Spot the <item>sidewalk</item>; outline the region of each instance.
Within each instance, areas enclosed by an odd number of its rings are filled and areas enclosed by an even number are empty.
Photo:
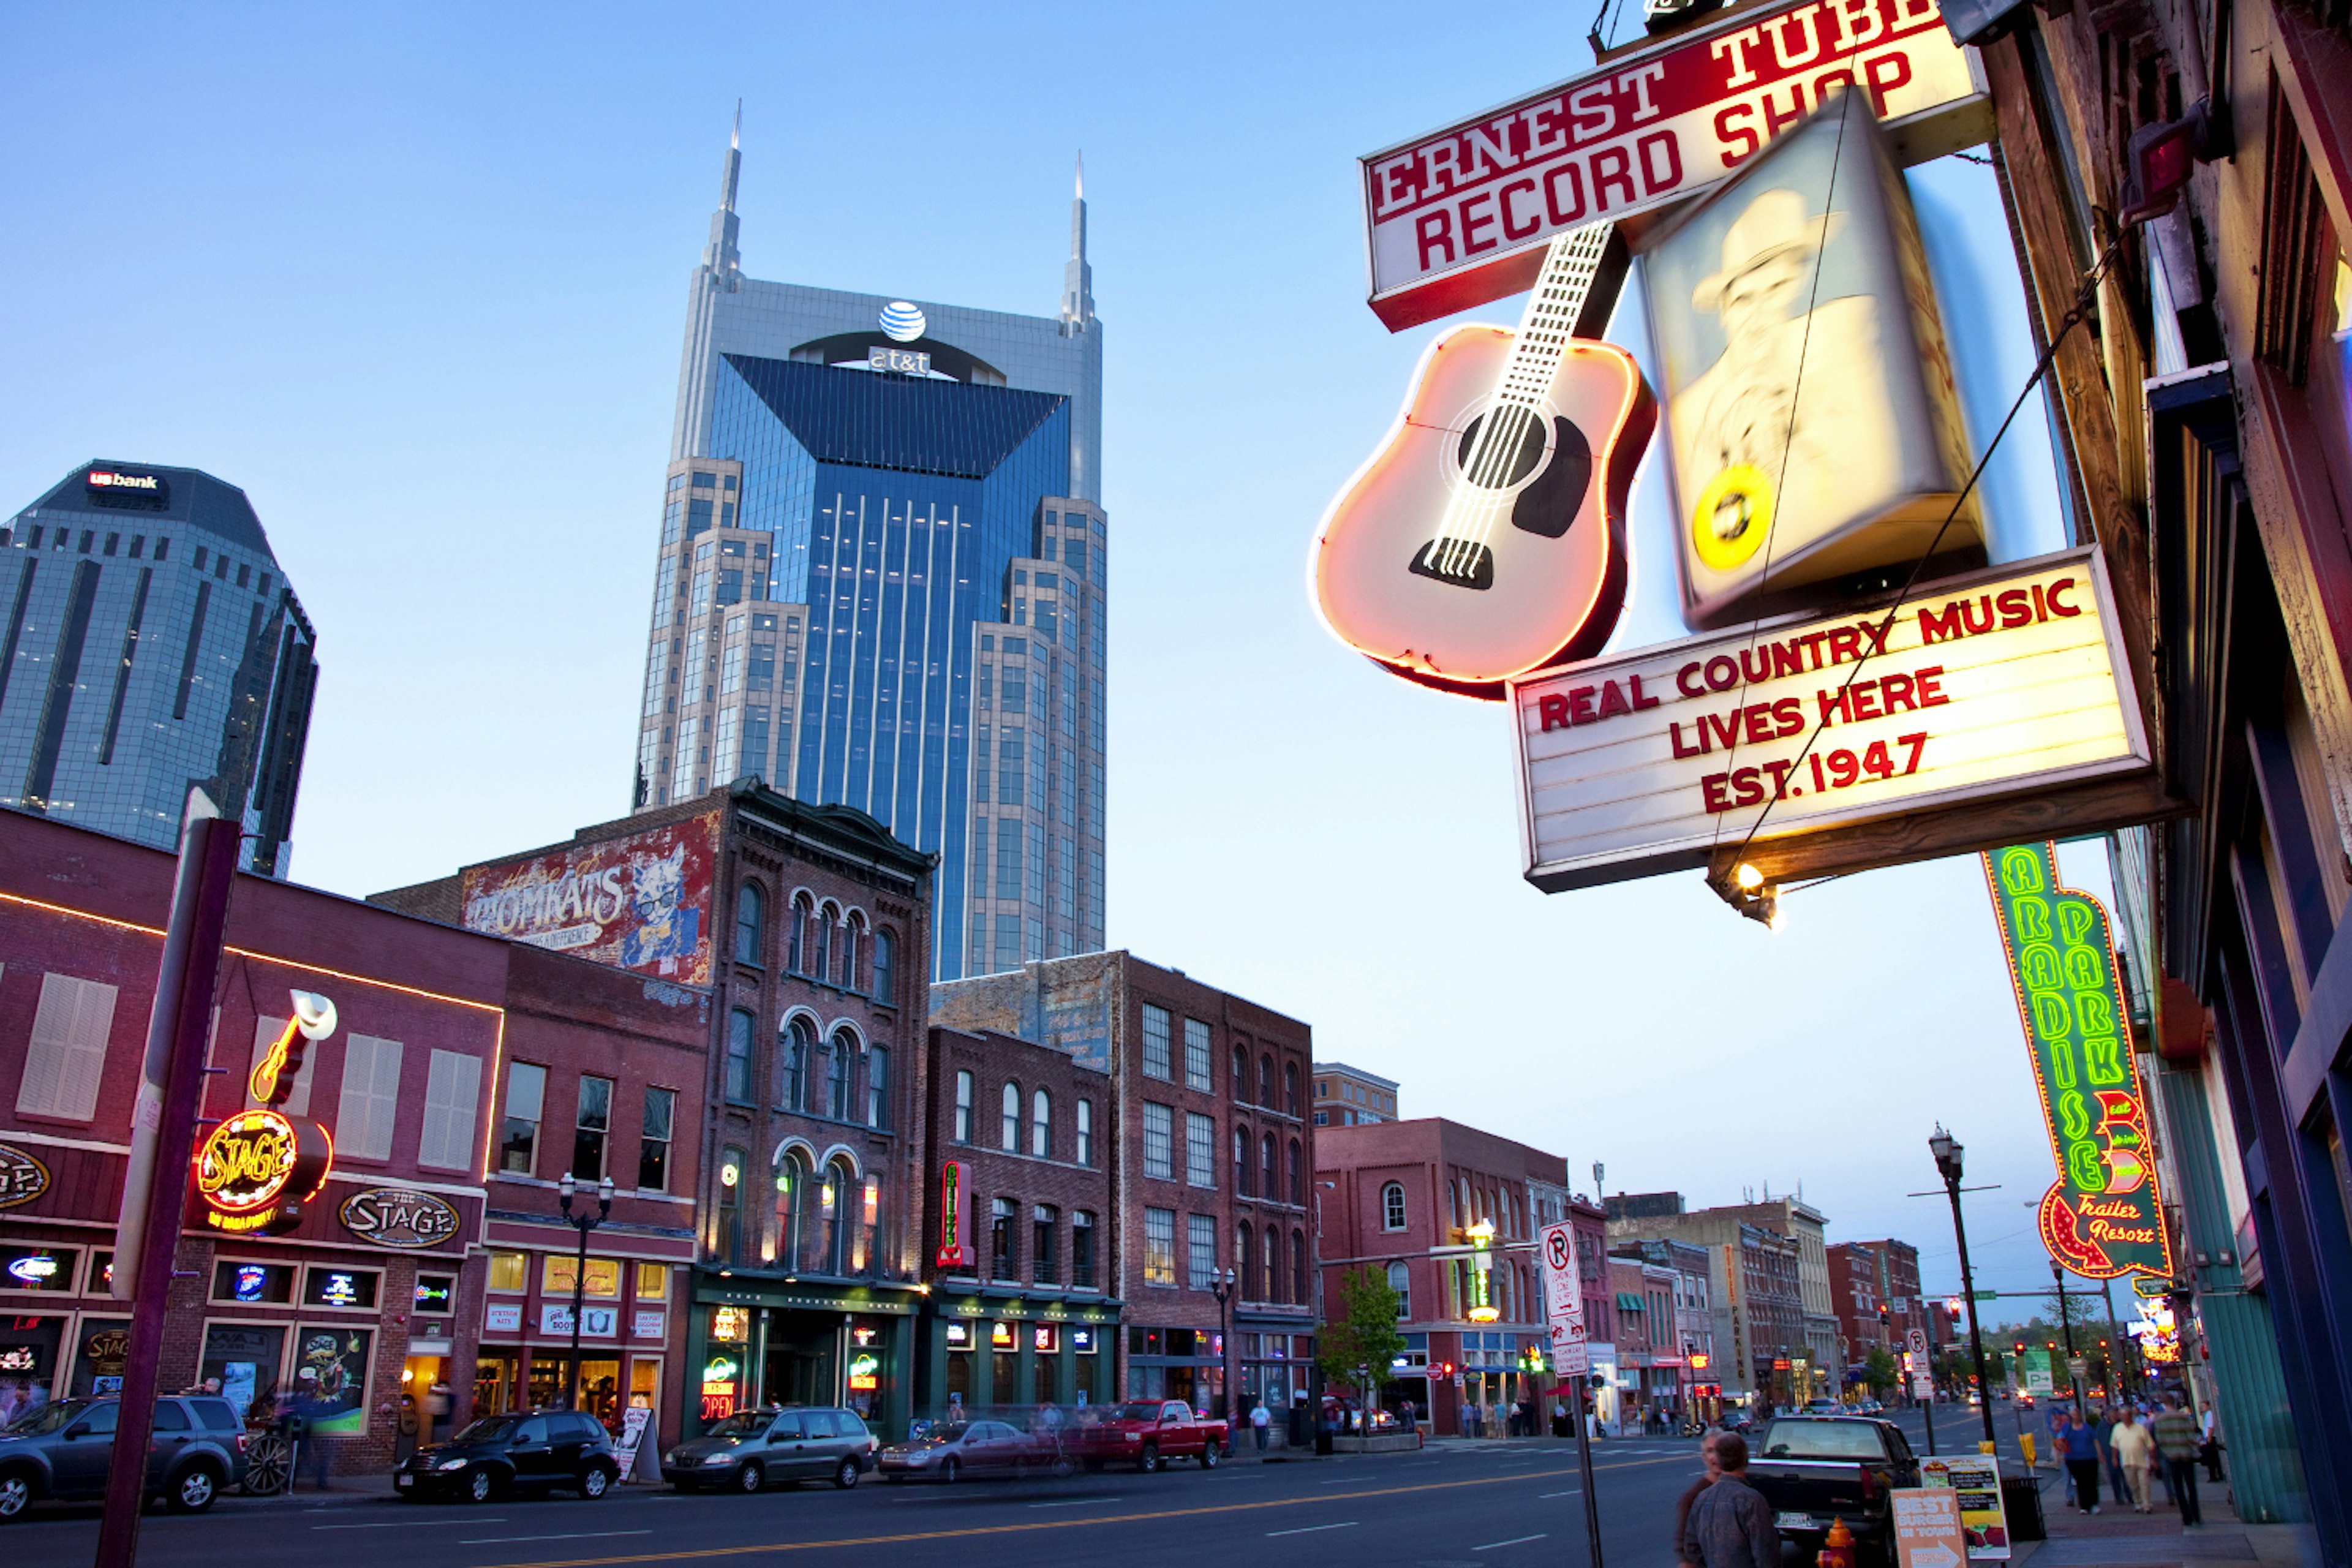
[[[2247,1525],[2237,1520],[2227,1484],[2201,1480],[2199,1493],[2204,1523],[2194,1529],[2184,1529],[2173,1506],[2165,1501],[2162,1486],[2151,1479],[2149,1513],[2141,1514],[2105,1497],[2103,1479],[2101,1512],[2093,1517],[2067,1506],[2063,1475],[2046,1469],[2037,1472],[2049,1540],[2017,1543],[2011,1568],[2187,1568],[2193,1564],[2237,1563],[2266,1568],[2318,1568],[2320,1560],[2315,1533],[2309,1525]]]

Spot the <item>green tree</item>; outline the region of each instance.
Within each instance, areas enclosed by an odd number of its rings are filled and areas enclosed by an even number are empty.
[[[1899,1364],[1892,1352],[1884,1347],[1875,1347],[1869,1352],[1864,1363],[1867,1382],[1875,1395],[1883,1397],[1895,1387],[1899,1377]]]
[[[1382,1277],[1368,1267],[1344,1274],[1340,1281],[1341,1316],[1324,1324],[1318,1336],[1318,1362],[1328,1377],[1351,1384],[1361,1394],[1368,1408],[1376,1405],[1380,1385],[1389,1369],[1406,1346],[1397,1328],[1399,1300]]]

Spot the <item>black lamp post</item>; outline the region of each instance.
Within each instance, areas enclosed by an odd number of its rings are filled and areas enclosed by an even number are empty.
[[[2074,1376],[2073,1368],[2075,1353],[2065,1288],[2065,1273],[2062,1266],[2053,1258],[2051,1265],[2057,1293],[2062,1327],[2069,1369],[2074,1405],[2079,1415],[2084,1405],[2084,1393],[2082,1380]]]
[[[1210,1276],[1210,1289],[1220,1308],[1220,1357],[1223,1385],[1224,1415],[1229,1424],[1228,1441],[1230,1447],[1238,1406],[1234,1399],[1232,1342],[1228,1304],[1234,1295],[1237,1276],[1232,1268],[1220,1270],[1213,1269]]]
[[[1969,1324],[1971,1353],[1978,1384],[1984,1435],[1984,1452],[1994,1453],[1997,1443],[1990,1384],[1983,1351],[1960,1200],[1964,1148],[1938,1122],[1928,1142],[1948,1193],[1953,1216]]]
[[[589,1233],[598,1227],[610,1212],[614,1190],[614,1180],[607,1174],[597,1185],[598,1208],[594,1214],[572,1214],[573,1201],[579,1185],[573,1174],[568,1171],[558,1184],[562,1218],[579,1232],[572,1308],[572,1326],[567,1375],[565,1408],[579,1409],[580,1352],[585,1263]]]

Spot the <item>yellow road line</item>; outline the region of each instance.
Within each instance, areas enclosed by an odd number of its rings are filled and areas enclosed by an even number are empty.
[[[1075,1518],[798,1542],[775,1542],[579,1559],[552,1560],[499,1565],[503,1568],[616,1568],[620,1565],[740,1556],[761,1552],[782,1552],[908,1543],[927,1541],[1048,1531],[1256,1510],[1313,1503],[1327,1504],[1362,1499],[1453,1489],[1538,1479],[1536,1470],[1516,1474],[1393,1487],[1332,1495],[1278,1499],[1130,1513],[1125,1515]],[[1678,1456],[1664,1456],[1594,1466],[1596,1471],[1688,1461]]]

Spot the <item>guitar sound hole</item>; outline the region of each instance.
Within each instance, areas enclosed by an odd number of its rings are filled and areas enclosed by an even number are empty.
[[[1409,566],[1411,573],[1464,588],[1482,591],[1491,587],[1494,581],[1494,556],[1488,545],[1458,539],[1436,539],[1421,547]]]
[[[1516,409],[1510,416],[1522,425],[1522,435],[1507,475],[1499,479],[1471,481],[1487,489],[1501,489],[1515,484],[1531,475],[1542,458],[1545,446],[1544,421]],[[1486,415],[1480,415],[1465,429],[1457,449],[1457,463],[1466,474]]]

